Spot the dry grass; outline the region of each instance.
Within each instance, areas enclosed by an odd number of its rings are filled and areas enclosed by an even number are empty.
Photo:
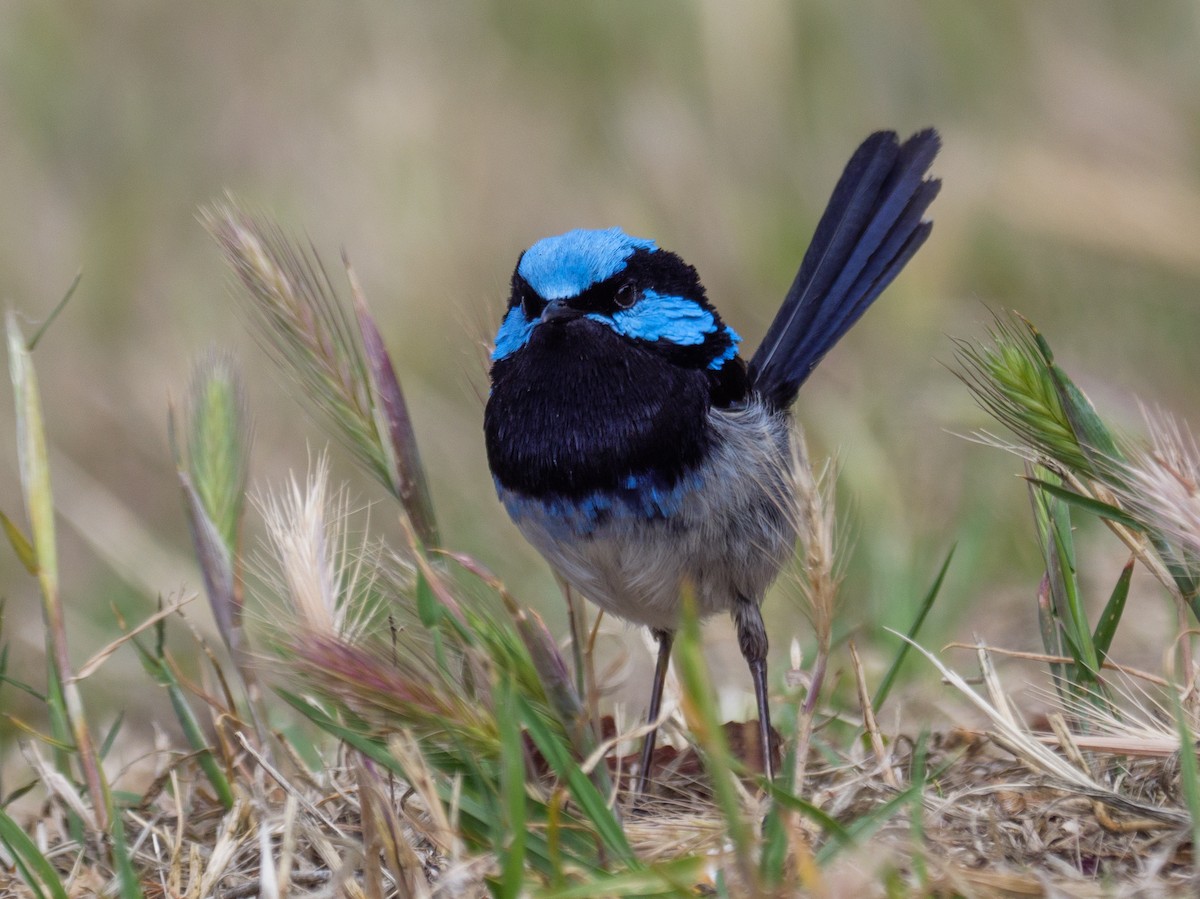
[[[990,730],[949,729],[923,739],[888,733],[885,760],[863,747],[831,759],[828,746],[807,760],[808,801],[847,826],[869,819],[916,783],[922,785],[855,847],[793,881],[798,894],[837,896],[853,882],[862,896],[887,895],[889,878],[900,878],[912,894],[982,896],[1188,896],[1195,887],[1190,821],[1179,795],[1178,755],[1145,734],[1125,736],[1118,750],[1090,748],[1085,734],[1073,734],[1075,745],[1064,749],[1058,737],[1013,723]],[[371,872],[383,872],[379,896],[484,896],[499,867],[495,857],[467,853],[453,835],[454,806],[438,799],[427,770],[410,785],[366,769],[354,753],[336,752],[317,767],[301,763],[278,733],[266,751],[229,717],[214,714],[221,723],[223,764],[236,774],[237,802],[227,812],[206,787],[194,760],[180,750],[159,748],[126,775],[151,781],[125,814],[128,841],[147,895],[190,897],[372,895]],[[640,858],[653,863],[696,854],[709,855],[708,871],[695,885],[700,892],[718,882],[737,883],[722,817],[710,803],[694,757],[666,771],[647,814],[627,819],[626,831]],[[47,775],[48,795],[30,829],[74,896],[98,893],[113,883],[104,845],[72,842],[68,819],[81,802],[75,788]],[[393,866],[368,860],[370,821],[377,820],[380,801],[388,810],[388,843]],[[796,866],[830,846],[830,838],[810,822],[797,831]],[[420,771],[420,748],[397,735],[392,746]],[[32,896],[31,890],[11,881],[3,895]],[[994,672],[987,673],[986,693],[1004,689]],[[760,818],[766,803],[747,794],[747,802]]]

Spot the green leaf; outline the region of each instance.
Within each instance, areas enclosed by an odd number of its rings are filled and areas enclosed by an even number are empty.
[[[480,799],[479,782],[461,782],[461,788],[456,790],[450,778],[444,778],[436,785],[442,801],[454,803],[458,813],[459,826],[466,840],[477,848],[491,852],[497,848],[491,838],[496,820],[494,797],[489,794],[485,802]],[[313,724],[402,778],[408,777],[403,768],[382,743],[349,727],[329,714],[324,708],[285,690],[277,690],[279,696]],[[564,834],[563,845],[569,852],[564,858],[573,867],[586,872],[596,873],[602,870],[588,852],[582,835],[571,829]],[[537,869],[548,874],[554,869],[546,839],[538,832],[531,829],[527,836],[527,851]],[[427,754],[427,762],[434,763],[434,759]]]
[[[846,842],[833,841],[822,847],[816,857],[818,864],[824,864],[837,855],[844,847],[860,843],[888,821],[892,816],[914,801],[919,795],[925,784],[921,783],[911,785],[880,806],[857,818],[845,829],[850,839]],[[941,770],[946,770],[944,765]]]
[[[924,796],[926,785],[926,773],[928,730],[923,730],[918,736],[913,750],[910,779],[913,790],[910,826],[910,836],[914,849],[912,859],[913,872],[923,892],[928,893],[928,876],[923,849],[924,839]]]
[[[123,709],[117,713],[116,718],[103,739],[100,745],[99,754],[102,759],[107,757],[110,752],[123,723],[125,713]]]
[[[59,771],[69,775],[75,764],[82,771],[98,826],[105,829],[111,809],[108,786],[98,759],[85,717],[83,699],[71,669],[64,613],[59,588],[54,506],[43,414],[35,370],[28,346],[23,339],[14,313],[10,310],[6,319],[10,374],[15,401],[17,448],[21,483],[34,553],[38,561],[37,574],[41,595],[48,672],[47,707],[55,740],[61,743],[74,741],[74,760],[62,751],[55,751],[55,764]],[[82,839],[82,823],[72,814],[70,825],[73,838]]]
[[[50,896],[54,899],[68,899],[68,894],[53,866],[38,849],[36,844],[5,811],[0,810],[0,840],[4,845],[20,871],[23,881],[40,897]]]
[[[557,776],[564,781],[579,807],[582,815],[591,823],[606,848],[614,854],[621,863],[632,868],[641,867],[614,812],[571,754],[569,745],[561,734],[554,733],[539,713],[524,695],[516,695],[516,701],[523,721],[532,740]]]
[[[188,701],[187,697],[172,668],[165,659],[150,652],[136,638],[131,640],[147,671],[161,685],[165,687],[180,726],[200,765],[223,807],[227,810],[233,807],[235,800],[233,788],[223,768],[209,746],[205,734]]]
[[[1187,713],[1182,704],[1177,690],[1171,688],[1170,692],[1180,745],[1179,764],[1181,785],[1191,819],[1193,846],[1200,846],[1200,773],[1197,762],[1197,746],[1195,738],[1187,719]]]
[[[117,814],[113,819],[111,827],[112,846],[111,851],[114,867],[117,871],[121,899],[144,899],[144,895],[131,857],[124,830],[124,820]]]
[[[433,645],[435,661],[441,674],[449,674],[450,668],[446,652],[445,642],[440,625],[446,616],[446,610],[438,600],[425,572],[419,566],[416,570],[415,604],[419,622],[429,631]],[[448,616],[454,621],[454,616]]]
[[[854,838],[849,830],[822,809],[807,800],[773,784],[766,784],[767,789],[776,805],[802,815],[815,823],[828,836],[835,842],[848,847],[853,844]]]
[[[495,885],[495,895],[504,899],[515,899],[521,894],[524,877],[526,841],[526,794],[524,756],[518,713],[511,679],[504,679],[496,690],[496,719],[499,730],[501,754],[500,783],[508,842],[497,846],[501,868],[500,876]]]
[[[36,551],[30,541],[13,521],[4,513],[0,511],[0,525],[2,525],[11,546],[28,573],[36,577],[38,573],[38,564]]]
[[[699,622],[692,591],[684,589],[683,594],[683,609],[682,622],[675,645],[676,668],[683,690],[683,700],[689,713],[688,719],[699,747],[712,786],[715,803],[721,814],[734,849],[735,858],[749,889],[757,873],[752,864],[753,849],[751,829],[743,816],[734,771],[734,763],[719,716],[715,700],[716,692],[709,677],[701,649]]]
[[[759,865],[759,874],[765,888],[776,888],[781,884],[788,869],[789,844],[790,836],[788,825],[789,811],[781,800],[772,802],[763,821]],[[774,796],[776,791],[784,797],[794,800],[794,779],[796,764],[796,748],[794,739],[784,756],[781,769],[774,784],[767,786]]]
[[[1080,674],[1094,682],[1099,676],[1099,663],[1091,637],[1091,631],[1081,597],[1074,548],[1072,523],[1066,504],[1051,502],[1051,522],[1053,529],[1052,555],[1054,572],[1058,576],[1066,606],[1067,637],[1075,655],[1075,662]]]
[[[1058,657],[1066,655],[1063,631],[1058,621],[1050,591],[1049,573],[1045,572],[1042,577],[1037,591],[1038,622],[1044,648],[1048,655]],[[1057,689],[1061,688],[1064,677],[1063,665],[1059,662],[1049,662],[1051,676]]]
[[[426,629],[433,630],[437,628],[445,611],[437,599],[426,575],[418,567],[415,594],[416,608],[419,621]]]
[[[940,591],[957,546],[955,543],[951,548],[943,562],[933,583],[923,599],[917,614],[906,635],[909,641],[915,642],[919,632]],[[877,714],[883,706],[911,646],[910,642],[902,641],[900,648],[880,683],[872,703],[872,708]]]
[[[66,293],[37,330],[27,344],[29,351],[32,352],[52,324],[63,310],[75,293],[82,278],[81,270],[75,276]]]
[[[1124,567],[1096,626],[1092,639],[1099,659],[1102,663],[1106,657],[1120,622],[1125,607],[1135,563],[1135,559],[1131,557]]]
[[[710,859],[702,855],[692,855],[660,863],[641,869],[596,876],[567,887],[553,888],[533,894],[539,899],[592,899],[597,896],[612,896],[616,897],[669,895],[688,897],[697,896],[696,883],[702,879],[705,868],[711,863]]]
[[[1053,496],[1083,510],[1141,533],[1147,529],[1145,525],[1120,508],[1091,497],[1085,496],[1052,481],[1032,477],[1027,479],[1029,483],[1044,490]]]
[[[1099,661],[1092,639],[1092,630],[1087,620],[1080,593],[1077,575],[1069,504],[1030,484],[1039,536],[1049,580],[1050,593],[1055,613],[1063,627],[1062,633],[1074,663],[1072,682],[1091,685],[1099,683]],[[1038,468],[1044,475],[1029,480],[1053,482],[1055,476],[1050,470]]]

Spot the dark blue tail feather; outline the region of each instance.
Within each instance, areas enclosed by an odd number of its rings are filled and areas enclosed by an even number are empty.
[[[878,132],[870,136],[853,155],[833,193],[786,298],[749,366],[751,385],[775,408],[789,407],[805,379],[821,359],[870,306],[926,239],[933,224],[921,219],[940,188],[940,181],[924,177],[940,147],[940,138],[933,128],[917,133],[900,146],[895,132]]]

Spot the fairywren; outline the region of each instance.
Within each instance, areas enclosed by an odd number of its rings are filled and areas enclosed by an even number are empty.
[[[575,230],[538,241],[521,255],[512,278],[510,299],[495,340],[484,426],[488,460],[501,501],[518,528],[563,579],[606,612],[651,628],[660,645],[648,715],[656,721],[684,589],[691,591],[701,617],[729,610],[754,683],[765,772],[773,774],[766,675],[768,640],[759,608],[765,592],[795,548],[797,514],[790,476],[790,406],[808,374],[900,271],[931,233],[924,214],[941,185],[926,175],[941,144],[937,132],[929,128],[900,143],[894,132],[875,132],[852,155],[823,214],[791,288],[748,366],[737,351],[741,339],[711,305],[695,269],[676,255],[619,229]],[[643,744],[637,792],[644,792],[656,739],[652,731]]]

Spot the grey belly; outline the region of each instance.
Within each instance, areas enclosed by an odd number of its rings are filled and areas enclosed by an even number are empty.
[[[719,439],[715,452],[696,474],[697,489],[688,493],[671,516],[650,518],[633,515],[611,515],[584,534],[566,534],[553,513],[524,515],[516,521],[523,534],[547,559],[559,575],[601,608],[631,622],[668,630],[677,627],[683,591],[691,589],[701,618],[732,608],[738,599],[758,602],[793,551],[797,531],[795,495],[790,472],[789,423],[753,405],[743,410],[714,412],[712,422]]]

